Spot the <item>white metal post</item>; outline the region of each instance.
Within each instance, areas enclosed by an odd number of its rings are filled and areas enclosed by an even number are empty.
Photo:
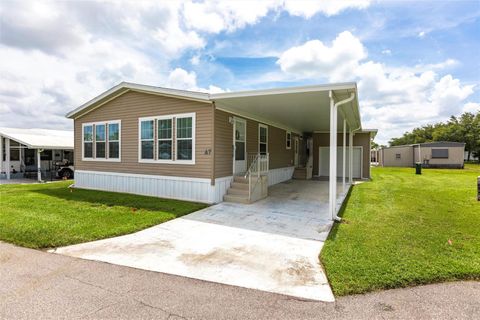
[[[10,180],[11,177],[10,176],[10,140],[9,138],[5,138],[5,147],[6,159],[5,168],[7,180]]]
[[[349,184],[353,184],[353,132],[354,131],[350,130],[349,135]]]
[[[332,220],[336,218],[336,186],[337,182],[336,171],[336,165],[337,137],[337,125],[336,116],[337,110],[336,110],[332,91],[329,92],[330,102],[330,134],[329,171],[329,209]]]
[[[42,181],[41,176],[41,150],[39,149],[37,149],[37,178],[38,182],[40,182]]]
[[[343,124],[343,151],[342,149],[343,155],[343,161],[342,166],[343,164],[342,171],[342,192],[345,193],[346,189],[346,119],[344,119]]]

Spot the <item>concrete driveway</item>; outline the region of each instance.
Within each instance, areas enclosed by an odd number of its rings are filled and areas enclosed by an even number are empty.
[[[277,293],[314,300],[333,301],[334,298],[318,257],[332,224],[327,214],[328,182],[292,180],[269,188],[269,198],[250,205],[222,203],[191,214],[133,234],[61,248],[57,248],[54,252],[75,257],[99,261],[215,282]]]

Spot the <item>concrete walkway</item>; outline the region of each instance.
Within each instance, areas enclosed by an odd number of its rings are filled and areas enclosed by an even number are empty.
[[[480,282],[457,282],[394,290],[339,298],[333,303],[305,301],[276,294],[181,277],[63,256],[17,247],[0,242],[0,319],[326,319],[480,319]]]
[[[318,257],[332,224],[331,220],[328,216],[328,183],[321,181],[306,181],[293,180],[269,188],[270,197],[250,205],[222,203],[188,215],[133,234],[56,249],[54,252],[70,256],[99,261],[215,282],[278,293],[301,298],[332,302],[334,298]]]

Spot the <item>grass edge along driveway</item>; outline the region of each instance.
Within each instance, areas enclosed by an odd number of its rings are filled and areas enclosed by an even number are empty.
[[[90,190],[72,189],[67,188],[73,181],[42,184],[12,185],[0,185],[0,240],[29,248],[48,248],[69,245],[117,236],[135,232],[167,221],[204,208],[205,204],[137,195]]]
[[[480,173],[480,166],[468,164],[464,170],[430,169],[423,170],[423,175],[415,175],[413,168],[372,168],[372,181],[357,185],[353,188],[343,214],[343,222],[335,224],[320,255],[321,261],[325,268],[334,292],[337,296],[361,293],[370,291],[438,282],[465,279],[480,279],[480,203],[476,199],[476,180]]]

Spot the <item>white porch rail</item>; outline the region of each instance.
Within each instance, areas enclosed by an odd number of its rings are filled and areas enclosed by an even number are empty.
[[[263,154],[258,153],[256,154],[249,154],[247,158],[249,165],[248,169],[244,177],[248,180],[249,189],[248,196],[249,202],[251,199],[252,193],[255,189],[260,181],[262,176],[268,175],[269,169],[269,153]],[[257,179],[252,183],[252,177]]]

